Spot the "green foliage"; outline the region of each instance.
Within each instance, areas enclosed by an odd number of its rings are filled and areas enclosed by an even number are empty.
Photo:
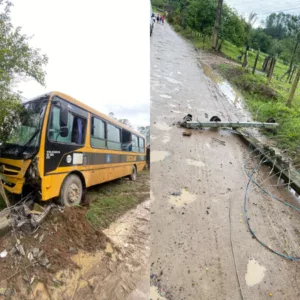
[[[228,67],[228,65],[220,65],[219,69],[226,79],[238,87],[242,92],[247,105],[252,114],[254,120],[264,122],[270,117],[274,118],[280,125],[275,134],[268,137],[280,148],[288,151],[288,153],[293,159],[295,163],[300,163],[300,150],[299,146],[300,134],[300,115],[299,102],[295,101],[294,106],[290,108],[286,106],[286,102],[289,91],[284,84],[275,80],[271,85],[267,85],[267,82],[265,76],[257,74],[255,76],[242,70],[241,68],[232,67]],[[273,92],[276,94],[276,98],[272,97]],[[271,133],[264,131],[265,134],[269,135]]]
[[[11,22],[10,11],[13,4],[9,1],[0,0],[0,10],[2,11],[0,14],[0,124],[6,124],[0,127],[0,142],[5,141],[11,131],[17,123],[18,119],[18,114],[20,110],[20,96],[12,92],[13,83],[16,78],[30,78],[34,79],[41,84],[45,86],[45,72],[43,67],[47,64],[48,60],[46,56],[41,54],[39,50],[30,47],[29,42],[29,37],[21,33],[21,27],[14,28]]]

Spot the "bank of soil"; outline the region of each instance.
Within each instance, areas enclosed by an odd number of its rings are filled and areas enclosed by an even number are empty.
[[[129,232],[127,248],[119,241],[115,242],[114,237],[104,233],[107,224],[121,221],[124,226],[132,229],[137,221],[130,219],[131,224],[126,223],[128,218],[127,211],[142,210],[138,205],[149,198],[149,171],[142,171],[135,182],[124,179],[97,186],[89,190],[86,201],[83,206],[62,209],[54,208],[50,213],[37,231],[31,234],[25,233],[19,230],[12,231],[0,239],[0,252],[7,250],[7,255],[0,259],[0,296],[11,295],[13,299],[31,299],[35,294],[35,299],[51,299],[63,299],[72,299],[72,295],[63,293],[65,284],[72,285],[84,269],[87,274],[93,266],[100,264],[104,275],[112,272],[108,269],[112,261],[116,269],[127,254],[125,250],[130,246]],[[125,197],[131,196],[132,201],[128,205],[124,205],[109,214],[109,222],[105,217],[105,212],[102,206],[99,206],[98,215],[103,220],[105,225],[97,227],[91,225],[90,220],[86,219],[94,201],[101,203],[102,196],[106,199],[118,200],[120,205],[123,196],[116,196],[121,189]],[[89,284],[93,298],[89,299],[118,299],[108,296],[101,298],[93,294],[92,282]],[[103,284],[94,279],[96,286]],[[129,286],[127,294],[132,290],[134,286]],[[76,287],[77,294],[82,287]],[[137,254],[133,259],[140,259]],[[145,214],[150,211],[145,209]],[[97,217],[96,212],[92,217]],[[20,250],[20,245],[25,251]]]

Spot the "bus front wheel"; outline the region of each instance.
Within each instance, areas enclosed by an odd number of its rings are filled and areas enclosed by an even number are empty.
[[[137,177],[137,171],[136,166],[133,166],[131,175],[129,175],[129,178],[131,181],[135,181]]]
[[[83,193],[82,183],[80,178],[76,175],[74,174],[70,174],[65,180],[62,186],[60,194],[59,199],[60,204],[64,206],[72,206],[79,205],[81,201]]]

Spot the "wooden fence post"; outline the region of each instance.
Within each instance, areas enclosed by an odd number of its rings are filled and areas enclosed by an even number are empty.
[[[292,83],[293,78],[296,70],[296,66],[294,66],[293,68],[293,72],[292,70],[289,80],[289,83]]]
[[[272,78],[276,62],[276,57],[273,57],[271,60],[268,72],[267,74],[268,82],[270,82]]]
[[[258,49],[254,64],[252,72],[252,74],[255,74],[255,72],[258,60],[259,59],[260,49]]]
[[[300,69],[298,69],[291,89],[287,104],[288,107],[291,107],[292,100],[293,100],[296,89],[297,88],[300,76]]]

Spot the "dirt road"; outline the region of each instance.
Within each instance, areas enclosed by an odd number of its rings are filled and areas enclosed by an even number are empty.
[[[156,24],[151,42],[151,245],[151,296],[152,300],[163,299],[201,299],[205,300],[265,299],[300,299],[299,262],[293,262],[272,253],[253,239],[244,221],[243,206],[246,185],[248,181],[243,167],[245,160],[248,164],[253,164],[255,160],[247,147],[238,136],[227,130],[203,130],[193,131],[190,137],[182,137],[183,130],[172,125],[189,113],[200,120],[206,120],[216,114],[224,120],[248,120],[244,110],[229,102],[216,83],[205,75],[200,63],[199,56],[189,43],[175,33],[168,24],[162,25]],[[265,195],[251,186],[248,207],[248,217],[257,235],[269,246],[278,251],[300,256],[299,225],[299,213]],[[282,186],[276,187],[277,178],[268,176],[269,169],[261,168],[256,176],[273,194],[299,206],[298,200]],[[210,60],[210,56],[203,53],[200,58],[204,63]],[[224,146],[219,140],[225,141]]]

